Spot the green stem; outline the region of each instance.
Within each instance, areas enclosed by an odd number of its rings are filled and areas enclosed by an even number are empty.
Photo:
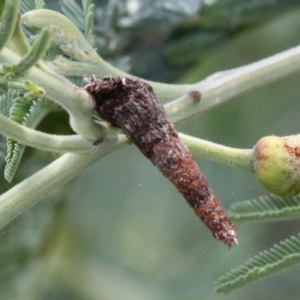
[[[73,129],[76,132],[87,139],[93,141],[100,139],[103,134],[100,127],[92,120],[92,115],[94,106],[94,102],[87,92],[77,87],[64,77],[59,75],[55,77],[36,67],[32,67],[20,78],[32,81],[37,85],[42,87],[46,91],[46,96],[63,107],[70,114],[70,122]],[[20,57],[5,47],[0,54],[0,59],[9,64],[13,65],[20,61]]]
[[[19,11],[20,1],[21,0],[16,0],[12,1],[5,1],[4,7],[1,19],[0,34],[0,52],[6,44],[10,39],[13,34],[17,21]]]
[[[107,76],[117,77],[115,76],[128,77],[134,77],[129,74],[119,70],[105,61],[99,57],[100,62],[93,63],[87,62],[71,61],[66,59],[62,57],[58,57],[53,63],[54,70],[61,74],[65,76],[90,76],[95,75],[100,78]],[[196,85],[199,89],[202,85],[201,83],[188,85],[167,84],[145,80],[143,80],[151,85],[162,103],[166,103],[175,99],[192,90],[196,90]]]
[[[202,82],[203,89],[202,94],[202,98],[199,104],[192,95],[196,93],[189,93],[185,95],[177,100],[170,103],[165,106],[168,113],[170,113],[170,118],[174,121],[180,121],[220,103],[225,101],[239,93],[259,85],[267,83],[271,81],[287,75],[299,69],[300,67],[300,46],[294,48],[258,62],[247,66],[238,68],[235,73],[233,70],[222,72],[208,78],[206,81]],[[69,88],[63,83],[59,85],[57,80],[54,84],[46,86],[53,99],[61,97],[63,92]],[[37,69],[33,68],[35,71],[31,72],[36,76],[29,76],[33,81],[38,80],[39,74],[34,74]],[[71,95],[65,95],[66,98],[71,97]],[[69,90],[75,87],[70,86]],[[40,82],[41,86],[44,83]]]
[[[50,44],[51,34],[50,36],[50,31],[46,29],[43,29],[40,33],[38,38],[34,43],[28,52],[22,58],[16,67],[16,75],[19,76],[23,74],[36,64],[42,57],[44,55]]]
[[[15,27],[15,29],[10,39],[7,44],[9,48],[16,52],[17,54],[22,56],[26,54],[30,49],[30,45],[27,40],[25,35],[19,23],[17,23]]]
[[[201,92],[201,102],[194,101],[197,97],[191,97],[193,93],[166,105],[166,110],[171,113],[171,118],[178,121],[187,118],[226,101],[241,93],[261,86],[288,75],[300,69],[300,46],[253,64],[213,76],[204,81],[194,85],[176,86],[156,83],[152,84],[161,99],[166,101],[177,98],[191,90],[197,90]],[[102,157],[126,145],[126,140],[123,136],[123,140],[113,141],[99,146],[99,151],[92,152],[88,155],[80,154],[66,154],[38,172],[14,187],[0,197],[0,226],[3,226],[54,189],[64,184],[76,176],[86,168]],[[83,110],[82,118],[86,118],[90,121],[91,108],[83,105],[89,105],[87,97],[82,103],[73,101],[76,87],[64,78],[60,81],[44,75],[46,73],[33,66],[26,74],[26,77],[44,88],[48,97],[62,104],[66,109],[79,114]],[[227,147],[214,145],[208,142],[181,135],[189,145],[193,153],[230,165],[239,166],[248,170],[252,170],[250,150],[231,149]],[[123,74],[104,62],[95,70],[88,63],[89,69],[81,69],[81,73],[90,74],[94,73],[99,76],[108,75],[121,75]],[[15,65],[19,58],[5,47],[0,55],[1,59]],[[50,141],[45,144],[49,146]],[[209,151],[213,154],[208,155]],[[109,71],[115,71],[115,74]]]
[[[212,161],[226,165],[234,167],[239,167],[247,170],[253,173],[253,169],[252,156],[253,152],[252,149],[240,149],[232,148],[217,144],[197,138],[193,137],[180,133],[179,136],[186,144],[193,155]]]
[[[100,61],[98,54],[96,52],[86,40],[80,30],[65,16],[55,11],[46,9],[36,9],[31,11],[27,12],[21,16],[21,21],[25,23],[27,26],[39,28],[47,28],[51,31],[52,35],[52,41],[60,47],[64,53],[76,60],[91,61],[89,62],[95,63]]]
[[[101,158],[109,154],[126,145],[126,140],[123,136],[118,142],[110,143],[105,143],[99,147],[98,151],[91,152],[89,155],[83,154],[73,154],[69,153],[65,154],[50,164],[15,186],[0,196],[0,228],[1,228],[26,210],[55,189],[65,184],[77,176],[85,169]]]
[[[202,82],[202,87],[200,91],[201,95],[201,100],[199,104],[194,103],[194,104],[187,107],[183,112],[177,110],[177,113],[180,114],[181,120],[184,120],[212,108],[224,103],[230,99],[245,92],[264,86],[294,73],[300,70],[300,46],[298,46],[270,57],[237,69],[224,72],[224,76],[220,73],[211,76]],[[166,110],[172,109],[173,113],[172,118],[176,118],[176,106],[180,105],[183,99],[179,99],[170,103],[165,106]]]
[[[298,46],[257,62],[241,67],[235,69],[217,73],[198,83],[186,85],[165,84],[151,81],[147,81],[153,88],[161,102],[166,103],[172,100],[179,99],[166,105],[166,109],[177,110],[172,107],[180,105],[180,101],[184,101],[180,97],[190,91],[195,90],[201,93],[201,103],[192,105],[185,109],[184,114],[180,113],[184,119],[207,110],[249,90],[263,86],[300,70],[300,46]],[[59,58],[61,59],[54,61],[54,67],[57,71],[66,76],[72,75],[75,76],[90,76],[94,74],[98,77],[110,76],[132,76],[117,69],[101,59],[101,62],[93,64],[85,62],[74,62]]]
[[[76,135],[72,136],[54,135],[43,133],[29,128],[19,124],[5,117],[4,115],[0,114],[0,132],[1,134],[18,142],[23,145],[25,145],[46,151],[59,152],[61,153],[66,152],[78,152],[83,153],[92,151],[93,147],[91,143],[85,139],[80,136]]]
[[[1,114],[0,115],[0,133],[22,144],[42,150],[62,153],[66,152],[79,153],[84,153],[91,152],[95,147],[88,141],[77,135],[73,136],[61,136],[48,134],[31,129],[12,121]],[[187,145],[192,153],[196,156],[227,165],[239,167],[252,171],[252,150],[231,148],[203,140],[180,133],[180,136]],[[124,137],[122,134],[114,133],[115,135],[111,138],[117,140]]]

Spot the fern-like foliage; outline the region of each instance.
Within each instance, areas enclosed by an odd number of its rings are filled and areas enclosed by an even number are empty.
[[[6,94],[4,91],[1,91],[0,100],[0,112],[7,117],[9,117],[10,110],[14,103],[14,99],[16,95],[16,90],[10,88]]]
[[[226,293],[238,288],[251,282],[300,264],[300,235],[283,241],[268,250],[260,253],[252,258],[245,264],[221,277],[215,284],[217,291]],[[236,221],[261,221],[282,220],[290,218],[299,218],[300,214],[300,196],[288,197],[282,197],[274,195],[260,196],[258,199],[248,200],[236,203],[232,206],[229,213],[231,218]]]
[[[300,218],[300,195],[292,197],[283,197],[272,195],[267,196],[262,196],[257,199],[249,200],[244,201],[233,204],[229,213],[232,219],[238,221],[269,221],[292,218]]]
[[[8,137],[7,142],[7,149],[6,164],[5,168],[4,175],[7,181],[11,182],[24,151],[24,147]],[[15,100],[13,105],[10,111],[10,119],[18,123],[23,124],[23,117],[29,110],[30,106],[30,102],[26,100],[21,97],[17,97]]]
[[[61,6],[63,13],[83,32],[88,42],[94,47],[96,43],[94,32],[94,8],[95,10],[94,4],[91,3],[91,0],[82,0],[82,8],[73,0],[63,0]]]
[[[300,264],[300,235],[298,235],[282,241],[271,248],[256,255],[246,263],[238,268],[231,271],[217,280],[215,284],[215,288],[217,292],[221,292],[228,293],[242,286],[251,282],[262,278],[298,265]]]
[[[44,8],[45,4],[44,0],[25,0],[21,2],[21,6],[20,7],[21,13],[26,13],[24,12],[30,11],[36,9],[40,9]]]
[[[7,95],[4,92],[0,99],[0,111],[14,121],[18,123],[31,128],[35,128],[38,124],[55,106],[53,102],[46,98],[38,98],[32,101],[26,100],[20,91],[16,97],[16,92],[8,91]],[[4,175],[7,181],[11,182],[13,178],[22,157],[25,148],[26,147],[13,140],[7,138],[7,144],[6,167],[5,165]],[[45,4],[45,0],[25,0],[21,2],[20,11],[21,14],[32,10],[44,8]],[[26,34],[31,42],[37,38],[36,33],[37,35],[38,29],[32,28],[24,27]],[[61,53],[56,45],[51,45],[47,52],[47,58],[50,59]]]
[[[1,90],[0,101],[0,111],[4,116],[9,117],[9,113],[12,106],[13,106],[15,95],[16,97],[16,90],[12,89],[9,89],[7,93]],[[1,136],[0,137],[0,167],[2,168],[3,164],[4,166],[6,154],[5,137]]]
[[[18,123],[31,128],[35,128],[38,124],[50,111],[54,109],[55,105],[52,101],[46,98],[39,98],[33,101],[29,101],[20,96],[15,99],[13,106],[11,108],[9,116],[11,119]],[[4,172],[5,179],[9,182],[11,182],[17,169],[21,159],[24,152],[25,146],[20,144],[12,139],[7,139],[7,149],[6,164]]]
[[[45,1],[43,0],[24,0],[21,2],[20,9],[20,13],[23,14],[27,12],[32,10],[45,8]],[[39,30],[37,28],[24,26],[22,29],[28,38],[29,42],[32,43],[38,38],[38,34]],[[53,44],[52,43],[47,51],[47,59],[52,61],[54,58],[62,53],[60,49],[57,45]]]
[[[94,31],[94,15],[95,5],[91,3],[91,0],[85,0],[84,2],[83,0],[83,5],[85,16],[85,31],[86,37],[90,44],[95,48],[96,42]]]

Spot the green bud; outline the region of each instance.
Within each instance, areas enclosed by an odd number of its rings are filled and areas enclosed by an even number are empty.
[[[258,179],[267,190],[274,194],[282,196],[293,196],[300,193],[300,135],[295,135],[286,137],[268,136],[260,139],[254,148],[254,168]]]

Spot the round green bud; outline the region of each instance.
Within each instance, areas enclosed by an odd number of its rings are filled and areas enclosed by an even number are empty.
[[[268,136],[260,139],[254,148],[254,168],[258,179],[267,190],[274,194],[282,196],[293,196],[300,193],[300,135],[295,135],[286,137]]]

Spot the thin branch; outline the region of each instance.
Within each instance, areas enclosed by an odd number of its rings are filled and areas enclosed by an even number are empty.
[[[16,1],[7,1],[5,2],[3,11],[1,19],[0,34],[0,52],[6,44],[10,39],[13,34],[17,21],[20,3],[22,1],[18,0],[14,0]]]
[[[58,57],[53,63],[54,70],[62,75],[67,76],[90,76],[95,75],[100,78],[107,76],[117,77],[115,76],[128,77],[134,77],[132,75],[119,70],[108,63],[101,58],[100,57],[101,61],[92,64],[88,62],[84,62],[72,61],[66,59],[62,57]],[[162,103],[166,103],[180,97],[191,90],[199,89],[202,85],[201,83],[195,84],[178,85],[174,84],[168,84],[144,80],[144,81],[148,83],[153,87],[155,92]]]
[[[179,103],[186,100],[179,98],[186,93],[193,90],[198,90],[201,94],[201,100],[200,104],[194,104],[185,109],[184,113],[181,112],[181,120],[188,118],[193,115],[201,113],[234,97],[252,89],[261,87],[294,73],[300,70],[300,45],[288,50],[245,66],[215,74],[200,82],[194,84],[184,85],[166,84],[149,81],[147,81],[153,88],[161,102],[166,103],[173,100],[178,99],[166,105],[165,109],[180,112],[173,107],[181,104]],[[99,63],[92,64],[85,62],[79,62],[69,61],[65,59],[59,59],[54,61],[54,66],[55,70],[66,76],[72,75],[75,76],[90,76],[94,74],[98,77],[111,76],[127,76],[132,77],[130,74],[120,71],[103,60]]]
[[[29,128],[12,121],[0,113],[0,133],[22,144],[42,150],[47,151],[65,153],[63,152],[80,153],[85,153],[93,151],[94,147],[91,142],[77,135],[72,136],[54,135],[41,132]],[[227,165],[244,168],[252,172],[251,154],[253,150],[249,149],[236,149],[220,145],[193,137],[180,133],[180,136],[187,145],[192,153],[196,156]],[[115,139],[117,140],[121,138],[125,140],[124,135],[117,132],[111,140]]]
[[[175,99],[177,100],[166,105],[166,109],[170,114],[171,119],[179,121],[190,117],[222,103],[246,91],[262,86],[286,76],[300,69],[300,46],[244,67],[218,74],[210,77],[206,80],[193,85],[171,85],[155,83],[151,83],[159,97],[165,102]],[[54,189],[63,185],[99,159],[125,145],[127,141],[122,134],[118,136],[124,140],[114,141],[100,145],[98,151],[92,152],[88,155],[80,154],[66,154],[54,162],[22,182],[4,194],[0,198],[0,225],[3,226]],[[74,86],[62,77],[61,81],[52,78],[37,68],[33,67],[26,74],[25,78],[31,80],[44,88],[48,97],[62,104],[69,111],[78,113],[78,120],[87,121],[90,125],[92,107],[89,107],[89,103],[83,101],[88,99],[83,97],[78,101],[69,101],[74,99]],[[87,63],[83,69],[83,62],[80,66],[80,74],[84,73],[89,75],[94,73],[100,77],[111,74],[112,75],[131,76],[117,70],[105,62],[93,65]],[[236,155],[236,160],[231,163],[251,170],[248,151],[235,153],[231,150],[232,155]],[[5,47],[0,55],[0,60],[14,64],[20,59]],[[183,136],[191,145],[195,145],[195,152],[202,156],[208,146],[212,152],[213,147],[197,140],[196,144],[188,138]],[[191,97],[180,97],[191,90],[196,90],[202,94],[200,103]],[[86,132],[90,132],[87,124],[78,124],[83,126]],[[217,151],[224,151],[223,154],[229,153],[227,148],[221,148]],[[69,70],[75,75],[73,71],[70,63]],[[201,142],[203,150],[199,151]],[[93,134],[91,139],[95,140]]]
[[[76,25],[64,15],[52,10],[44,9],[36,9],[25,13],[21,17],[21,21],[28,26],[42,29],[43,28],[47,28],[51,31],[52,35],[52,41],[60,47],[68,56],[72,57],[77,60],[89,61],[95,63],[101,61],[98,55],[91,45],[87,42],[83,35]]]
[[[22,79],[29,80],[42,87],[45,91],[48,98],[61,105],[69,114],[72,128],[79,134],[87,139],[95,141],[101,138],[103,133],[97,124],[92,119],[92,115],[94,106],[94,102],[89,95],[85,91],[78,88],[63,76],[59,76],[55,77],[50,75],[37,67],[33,67],[25,73]],[[0,61],[13,65],[20,61],[20,57],[5,47],[0,54]]]
[[[97,151],[93,151],[89,155],[83,154],[74,154],[69,153],[65,154],[50,164],[15,186],[0,196],[0,229],[2,227],[24,212],[35,203],[57,188],[65,184],[77,176],[85,169],[101,158],[109,154],[126,145],[126,139],[123,137],[116,142],[104,143],[98,147]]]
[[[195,96],[200,94],[190,92],[175,101],[168,103],[165,107],[172,121],[180,121],[221,103],[244,91],[278,79],[300,69],[300,46],[294,48],[250,65],[236,69],[236,71],[232,70],[219,73],[210,77],[201,83],[199,83],[202,87],[200,104]],[[71,84],[65,81],[59,82],[56,78],[52,84],[48,82],[45,83],[40,79],[41,71],[36,68],[31,69],[35,69],[27,75],[30,80],[37,81],[41,86],[44,83],[47,93],[52,99],[67,98],[69,103],[62,103],[71,107],[69,100],[74,92],[74,86],[67,87]],[[11,59],[11,52],[2,51],[0,58],[2,55],[7,59]],[[9,133],[11,137],[17,139],[20,143],[29,144],[16,137],[12,137],[12,133]],[[172,85],[168,86],[168,94],[172,89]],[[8,135],[4,130],[4,126],[1,130],[3,134]],[[182,89],[185,89],[185,86],[177,86]],[[85,66],[91,68],[90,63]],[[89,70],[84,70],[84,72],[89,72]]]
[[[24,55],[29,51],[30,47],[30,45],[19,23],[17,23],[15,27],[15,29],[12,35],[10,40],[8,41],[7,46],[14,51],[19,55],[23,56]]]
[[[212,161],[226,165],[234,167],[239,167],[247,170],[253,173],[252,153],[253,153],[252,149],[239,149],[228,147],[193,137],[180,133],[180,137],[186,144],[193,155]]]
[[[42,150],[46,151],[59,152],[80,152],[80,153],[92,151],[93,147],[91,142],[77,135],[72,136],[54,135],[48,134],[34,130],[19,124],[15,122],[0,114],[0,132],[1,134],[18,142],[21,144],[36,148]]]
[[[50,44],[51,34],[50,36],[50,31],[46,29],[43,29],[40,33],[37,40],[35,41],[29,51],[22,58],[16,66],[16,75],[19,76],[23,74],[36,64],[42,57],[44,55]]]
[[[187,107],[183,112],[175,107],[182,105],[180,103],[187,100],[181,98],[165,105],[167,112],[172,109],[172,114],[171,119],[178,119],[177,114],[180,114],[180,120],[184,120],[217,106],[241,94],[266,85],[292,74],[300,70],[300,46],[296,47],[259,61],[236,69],[215,74],[209,77],[205,80],[201,82],[201,87],[199,91],[201,95],[201,100],[199,104],[195,103]]]
[[[174,85],[162,85],[153,82],[153,86],[160,93],[162,87],[165,94],[161,94],[163,100],[172,96],[184,95],[185,92],[197,90],[201,93],[201,101],[194,101],[193,97],[191,98],[184,96],[166,105],[165,107],[172,121],[181,121],[227,101],[243,92],[256,88],[288,75],[296,71],[300,70],[300,46],[294,48],[260,61],[238,69],[219,73],[206,79],[206,80],[194,85],[179,85],[175,87]],[[85,137],[91,140],[95,140],[101,138],[99,129],[92,121],[87,119],[91,116],[92,111],[91,107],[84,107],[84,97],[78,93],[79,101],[69,101],[74,98],[74,86],[64,79],[60,81],[56,78],[49,78],[52,80],[45,80],[45,76],[51,77],[37,68],[33,68],[25,75],[28,79],[33,81],[45,88],[47,96],[55,101],[57,101],[70,112],[72,118],[78,122],[76,130]],[[93,65],[87,63],[83,65],[87,68],[83,69],[81,63],[75,63],[81,65],[81,73],[84,72],[88,74],[91,70],[99,72],[104,68],[98,66],[95,70]],[[1,52],[0,56],[11,62],[17,57],[8,50]],[[80,107],[79,102],[82,101]],[[119,72],[120,76],[123,73]]]

